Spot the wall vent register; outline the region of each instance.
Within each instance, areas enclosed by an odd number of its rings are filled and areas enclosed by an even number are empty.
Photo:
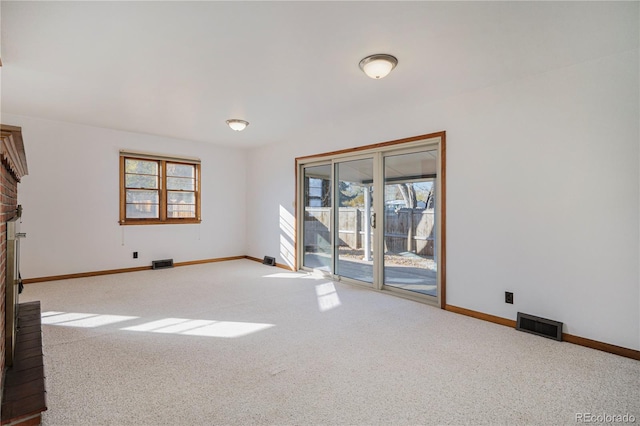
[[[276,266],[276,261],[274,257],[266,256],[265,255],[262,263],[266,265],[272,266]]]
[[[562,332],[563,324],[564,323],[519,312],[518,311],[516,329],[522,331],[560,341],[562,341]]]
[[[163,260],[156,260],[152,261],[152,269],[158,269],[173,268],[173,259],[165,259]]]

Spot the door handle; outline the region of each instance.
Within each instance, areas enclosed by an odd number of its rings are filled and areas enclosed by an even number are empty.
[[[371,225],[371,228],[375,229],[376,227],[376,213],[374,212],[375,213],[371,213],[370,221]]]

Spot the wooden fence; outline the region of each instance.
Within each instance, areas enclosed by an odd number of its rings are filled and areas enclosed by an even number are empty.
[[[434,210],[403,208],[397,211],[389,210],[385,212],[385,252],[397,253],[410,251],[423,256],[434,256]],[[327,252],[330,248],[330,226],[331,208],[323,207],[306,207],[305,212],[305,252]],[[340,207],[339,218],[339,232],[340,246],[355,249],[363,249],[364,239],[364,209],[351,207]]]

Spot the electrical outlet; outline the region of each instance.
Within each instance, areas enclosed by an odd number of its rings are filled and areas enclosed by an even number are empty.
[[[509,304],[513,304],[514,302],[514,296],[512,292],[505,292],[505,303]]]
[[[133,258],[136,259],[138,258],[138,252],[136,251],[134,252],[133,253]]]

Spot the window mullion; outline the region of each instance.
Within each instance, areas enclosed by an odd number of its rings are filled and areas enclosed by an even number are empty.
[[[201,203],[200,196],[201,187],[200,189],[201,183],[201,179],[200,166],[199,164],[194,166],[195,170],[196,177],[195,188],[195,193],[196,213],[196,217],[199,222],[201,219]]]
[[[167,217],[167,193],[166,174],[167,176],[166,169],[166,161],[161,159],[159,171],[160,175],[160,187],[159,191],[160,199],[160,221],[166,221]]]
[[[121,224],[125,223],[126,213],[126,200],[125,177],[125,158],[121,156],[120,159],[120,222]]]

